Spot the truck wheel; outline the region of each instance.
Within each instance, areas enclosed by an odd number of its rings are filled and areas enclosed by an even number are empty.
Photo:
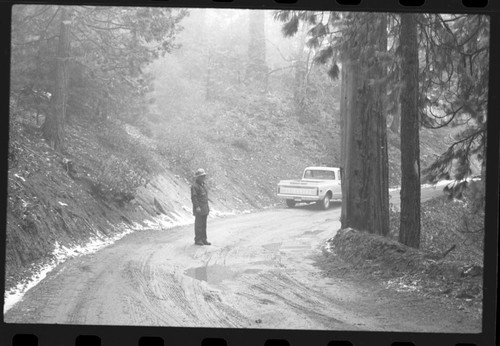
[[[293,208],[296,204],[297,203],[293,200],[288,199],[286,200],[286,204],[289,208]]]
[[[321,209],[326,210],[329,208],[330,204],[330,195],[328,194],[326,194],[324,198],[320,201],[318,203]]]

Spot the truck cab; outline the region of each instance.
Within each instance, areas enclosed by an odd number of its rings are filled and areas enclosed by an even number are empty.
[[[301,179],[295,180],[281,180],[278,184],[277,197],[284,198],[288,207],[293,207],[298,203],[317,203],[323,209],[328,209],[330,205],[331,200],[342,200],[341,181],[341,171],[339,167],[330,167],[313,166],[305,168]]]

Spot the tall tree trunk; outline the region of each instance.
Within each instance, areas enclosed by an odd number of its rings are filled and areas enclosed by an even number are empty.
[[[306,78],[308,66],[308,62],[305,56],[304,51],[307,33],[306,27],[302,26],[300,33],[299,42],[295,55],[294,68],[294,95],[295,115],[302,119],[304,113],[306,94]]]
[[[68,14],[66,7],[60,7],[60,28],[58,46],[56,60],[56,77],[54,93],[52,101],[52,106],[49,112],[47,112],[47,116],[42,128],[44,137],[55,150],[59,150],[63,147],[64,131],[64,125],[66,118],[66,107],[67,91],[68,73],[67,69],[70,49],[69,28]]]
[[[400,96],[401,97],[400,93],[399,93],[395,112],[394,111],[393,117],[390,128],[392,132],[396,134],[400,133],[401,115],[401,105],[399,101]]]
[[[342,147],[341,151],[343,171],[342,190],[343,195],[341,217],[342,228],[350,227],[386,236],[389,230],[389,215],[387,130],[384,99],[386,94],[384,78],[387,73],[386,68],[383,63],[366,54],[362,54],[357,57],[347,55],[348,60],[343,59],[342,66],[342,98],[341,102],[342,132]],[[376,14],[360,28],[360,47],[372,46],[378,52],[387,52],[386,15]]]
[[[402,171],[401,190],[401,207],[399,241],[408,246],[419,248],[420,244],[420,198],[421,194],[420,185],[419,133],[418,104],[418,48],[416,19],[414,14],[401,14],[401,32],[400,37],[402,57],[402,88],[400,96],[401,112],[401,167]]]
[[[246,73],[246,79],[254,83],[261,84],[267,91],[268,75],[268,70],[266,62],[265,26],[265,12],[261,10],[249,10],[249,34],[250,36],[248,54],[249,62]]]
[[[342,194],[347,193],[345,174],[345,167],[347,158],[345,154],[346,150],[347,140],[346,124],[345,124],[347,117],[347,110],[353,106],[347,102],[352,100],[352,95],[349,99],[347,96],[352,94],[353,90],[348,90],[348,88],[352,88],[353,81],[351,80],[354,76],[352,72],[352,67],[348,68],[348,63],[346,62],[342,63],[340,73],[341,73],[340,98],[340,112],[339,121],[341,137],[340,138],[340,154],[341,170]],[[341,223],[344,224],[345,210],[344,205],[342,205],[341,212]]]
[[[209,9],[203,9],[201,13],[201,17],[200,22],[198,27],[203,29],[197,32],[197,40],[198,40],[197,44],[202,47],[204,54],[206,54],[205,77],[205,100],[209,101],[213,100],[216,93],[214,90],[213,75],[214,66],[213,39],[205,33],[210,29],[207,21],[209,14]]]

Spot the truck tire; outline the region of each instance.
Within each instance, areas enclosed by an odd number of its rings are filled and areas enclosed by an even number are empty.
[[[291,208],[295,207],[296,203],[294,200],[288,199],[286,201],[286,205],[290,208]]]
[[[330,203],[330,195],[331,194],[327,193],[324,198],[320,201],[318,202],[319,206],[322,210],[326,210],[329,209]]]

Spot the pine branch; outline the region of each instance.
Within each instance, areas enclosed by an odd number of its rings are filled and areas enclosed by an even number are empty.
[[[332,46],[328,46],[328,47],[319,51],[314,58],[314,61],[315,63],[324,64],[330,59],[333,57],[333,50]]]
[[[288,22],[284,24],[282,28],[282,32],[285,37],[290,37],[296,34],[298,30],[299,23],[299,19],[298,16],[294,15]]]
[[[334,80],[338,79],[339,73],[340,72],[339,69],[338,65],[335,63],[333,63],[329,69],[328,72],[329,77]]]
[[[272,73],[281,71],[295,68],[297,66],[295,65],[290,65],[292,66],[287,66],[271,70],[267,72],[267,75],[271,75]]]

